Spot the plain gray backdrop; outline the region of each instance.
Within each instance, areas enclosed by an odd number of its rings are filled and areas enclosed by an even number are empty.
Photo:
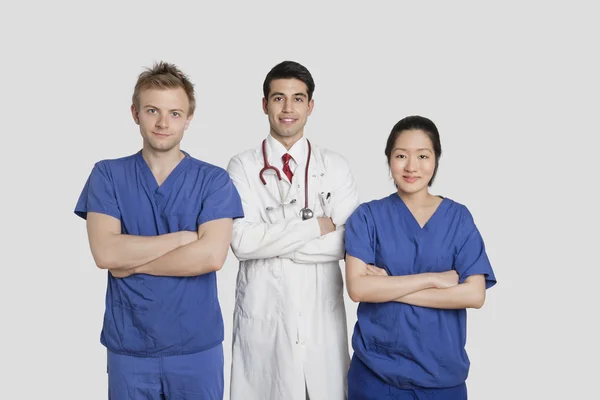
[[[585,399],[598,398],[598,242],[598,167],[596,162],[600,82],[598,12],[588,3],[565,3],[403,2],[246,2],[84,2],[34,2],[4,5],[0,25],[1,52],[2,196],[1,360],[0,397],[8,399],[107,399],[106,352],[99,342],[107,274],[95,267],[89,249],[84,222],[73,214],[74,206],[95,161],[129,155],[139,150],[142,140],[129,112],[133,87],[142,68],[160,60],[174,63],[191,77],[197,92],[197,112],[181,146],[197,158],[225,167],[231,156],[258,144],[268,133],[268,122],[261,109],[262,81],[271,67],[283,60],[295,60],[308,67],[316,80],[315,107],[304,132],[312,141],[341,153],[349,160],[363,202],[394,192],[383,151],[390,128],[404,116],[418,114],[431,118],[440,130],[443,152],[434,192],[469,206],[481,232],[498,279],[481,310],[469,310],[467,348],[472,364],[468,384],[470,399]],[[232,253],[218,275],[219,295],[225,322],[225,380],[228,399],[232,318],[237,261]],[[346,297],[349,336],[356,320],[356,305]]]

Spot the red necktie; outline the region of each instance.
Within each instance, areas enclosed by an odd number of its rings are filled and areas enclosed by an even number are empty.
[[[282,156],[283,164],[283,171],[288,178],[291,184],[292,180],[293,174],[290,168],[289,163],[290,159],[292,159],[291,155],[287,153],[286,153]]]

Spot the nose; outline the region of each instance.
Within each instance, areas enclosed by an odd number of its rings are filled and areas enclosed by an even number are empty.
[[[284,112],[288,113],[293,111],[292,105],[292,101],[290,100],[285,100],[284,103],[283,108],[283,112]]]
[[[156,126],[164,129],[169,127],[169,120],[168,115],[161,114],[158,118],[156,122]]]
[[[405,171],[410,172],[414,172],[418,171],[419,167],[417,158],[409,156],[404,167]]]

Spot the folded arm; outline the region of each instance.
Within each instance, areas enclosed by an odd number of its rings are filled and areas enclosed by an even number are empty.
[[[234,253],[239,260],[260,259],[273,258],[291,252],[295,251],[311,240],[319,237],[321,232],[318,220],[315,218],[304,221],[300,219],[293,219],[281,221],[273,224],[262,222],[250,222],[247,216],[243,219],[236,220],[234,224],[231,246]],[[246,207],[243,212],[246,214]]]
[[[104,213],[88,212],[86,224],[91,251],[96,264],[99,268],[115,270],[133,268],[150,262],[180,247],[198,239],[197,232],[185,231],[156,236],[141,236],[121,234],[121,221]]]
[[[202,275],[210,272],[214,272],[221,269],[226,259],[230,243],[232,228],[232,218],[223,218],[204,223],[198,227],[198,239],[190,243],[180,247],[151,262],[135,268],[127,272],[142,274],[146,274],[158,276],[178,276],[182,277]],[[123,277],[123,275],[118,275],[112,274],[117,277]]]
[[[466,278],[464,283],[448,288],[439,289],[433,288],[422,290],[408,294],[396,299],[395,301],[407,304],[424,307],[443,309],[457,309],[474,308],[478,309],[482,307],[485,301],[486,284],[484,275],[473,275]]]
[[[343,259],[345,254],[344,241],[344,227],[338,227],[335,231],[310,241],[295,251],[282,255],[279,257],[290,259],[297,263],[304,264],[310,264],[335,262]]]
[[[369,272],[369,266],[359,258],[348,255],[346,257],[346,281],[349,297],[356,302],[368,302],[372,303],[389,302],[415,292],[425,289],[436,287],[435,273],[426,273],[402,276],[392,276],[376,275]]]

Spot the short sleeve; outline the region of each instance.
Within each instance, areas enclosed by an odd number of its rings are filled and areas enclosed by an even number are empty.
[[[458,251],[455,261],[455,268],[460,278],[459,283],[463,283],[469,276],[481,274],[485,276],[487,290],[496,284],[496,279],[485,249],[485,245],[482,237],[475,224],[471,214],[465,207],[463,213],[463,220],[459,235],[460,238]]]
[[[220,168],[216,173],[211,176],[208,185],[207,194],[202,201],[201,209],[197,221],[198,225],[217,219],[228,218],[236,219],[244,216],[240,197],[238,192],[226,171]]]
[[[88,212],[95,212],[109,215],[120,220],[121,215],[116,198],[114,186],[108,169],[104,162],[98,162],[94,167],[85,185],[74,210],[75,214],[86,220]]]
[[[356,209],[351,215],[346,222],[345,237],[345,246],[346,254],[357,258],[370,265],[375,265],[375,245],[373,221],[370,211],[367,205],[363,204]]]

